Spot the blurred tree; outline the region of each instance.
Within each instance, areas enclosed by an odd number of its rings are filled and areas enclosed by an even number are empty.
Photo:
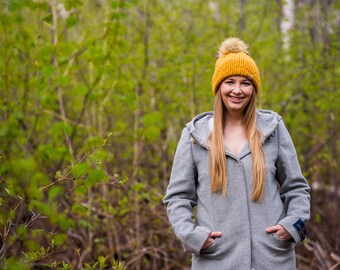
[[[315,1],[307,0],[292,1],[198,0],[169,1],[161,0],[13,0],[0,2],[0,143],[0,233],[0,268],[15,269],[34,269],[40,267],[59,269],[89,269],[111,267],[115,269],[184,269],[189,266],[190,256],[182,252],[182,247],[171,231],[161,200],[168,182],[173,156],[182,127],[197,113],[212,109],[211,79],[215,61],[215,50],[226,37],[238,36],[247,42],[261,72],[262,87],[259,102],[260,107],[277,111],[282,115],[295,142],[303,170],[313,189],[313,215],[309,226],[311,238],[298,248],[298,269],[322,269],[336,267],[340,251],[338,206],[339,192],[339,127],[340,29],[339,2],[330,0]],[[329,227],[334,228],[334,237],[328,238]]]

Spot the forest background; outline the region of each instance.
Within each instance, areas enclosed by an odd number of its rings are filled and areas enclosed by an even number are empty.
[[[182,128],[197,113],[212,110],[213,100],[211,81],[217,47],[227,37],[238,36],[247,42],[261,72],[262,86],[258,107],[276,111],[282,115],[295,143],[302,169],[312,188],[312,216],[308,225],[309,237],[297,249],[298,269],[335,269],[340,265],[339,179],[339,136],[338,132],[340,95],[340,2],[329,0],[261,0],[257,1],[237,0],[185,0],[177,1],[155,0],[0,0],[0,261],[0,269],[188,269],[190,260],[171,230],[162,201],[168,181],[175,149]]]

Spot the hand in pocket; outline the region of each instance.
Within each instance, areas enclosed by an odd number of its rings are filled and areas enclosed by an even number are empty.
[[[266,232],[271,233],[275,233],[275,234],[280,240],[284,241],[288,241],[292,239],[292,236],[285,230],[283,226],[279,225],[275,225],[275,226],[267,228],[266,227]]]
[[[223,234],[222,233],[217,231],[214,231],[210,233],[207,239],[203,245],[202,248],[202,250],[209,248],[214,242],[215,238],[219,237]]]

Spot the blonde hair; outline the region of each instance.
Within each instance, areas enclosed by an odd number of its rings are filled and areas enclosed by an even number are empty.
[[[224,107],[220,91],[218,90],[216,95],[214,107],[214,125],[213,130],[209,137],[210,142],[209,157],[209,168],[211,179],[211,192],[221,192],[226,195],[227,191],[227,166],[223,136],[224,124],[226,115],[224,112]],[[256,94],[255,90],[245,111],[244,120],[246,130],[246,134],[249,142],[250,150],[252,155],[253,169],[253,184],[252,199],[255,201],[259,201],[262,199],[264,191],[265,171],[265,162],[263,148],[263,141],[262,134],[256,129]]]

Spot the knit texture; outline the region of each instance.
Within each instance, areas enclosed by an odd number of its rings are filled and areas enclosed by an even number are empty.
[[[255,62],[248,53],[247,49],[247,45],[242,41],[236,38],[230,38],[225,40],[222,44],[219,49],[219,57],[216,62],[215,69],[212,80],[212,89],[215,96],[222,81],[228,77],[236,75],[242,76],[246,77],[252,81],[258,94],[260,87],[260,74],[257,66]]]

